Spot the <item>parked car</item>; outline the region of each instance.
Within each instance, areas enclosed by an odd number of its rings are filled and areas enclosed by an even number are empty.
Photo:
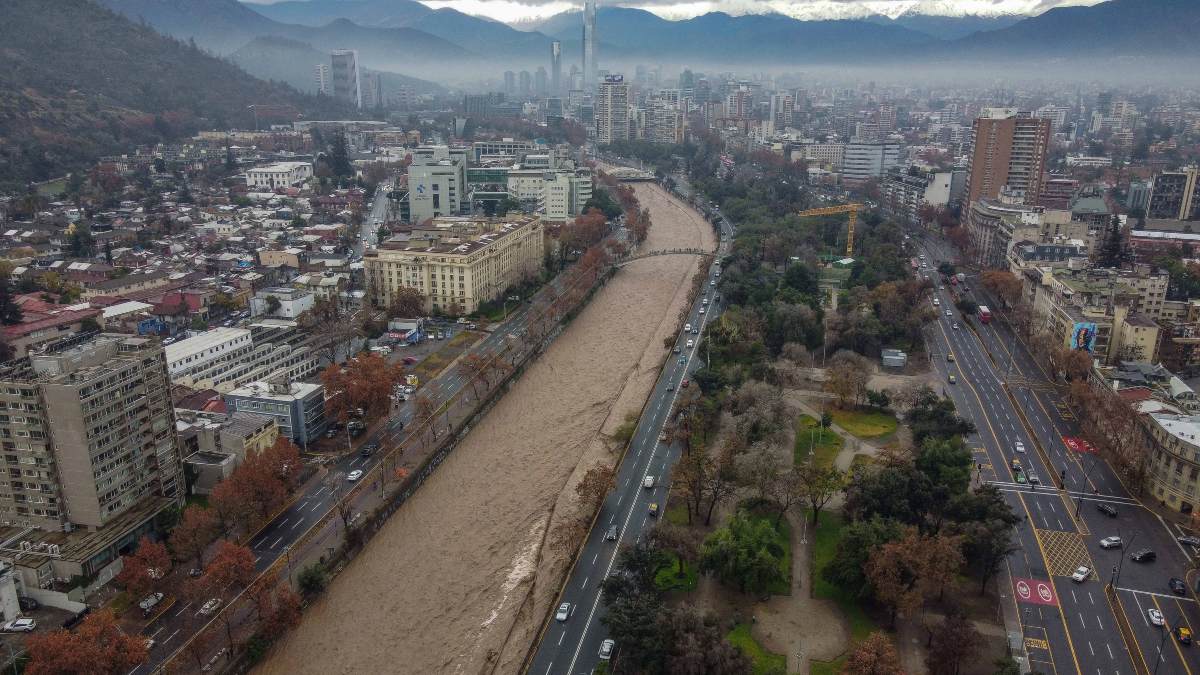
[[[1130,559],[1135,562],[1151,562],[1156,560],[1156,553],[1149,549],[1142,549],[1130,555]]]
[[[1185,545],[1200,547],[1200,537],[1198,537],[1187,535],[1177,537],[1177,541],[1182,544]]]
[[[221,598],[212,598],[202,605],[198,613],[202,616],[209,616],[215,613],[220,607],[222,603]]]
[[[1096,507],[1098,511],[1111,518],[1116,518],[1118,514],[1117,510],[1109,504],[1101,502],[1102,503],[1097,503]]]
[[[1081,583],[1087,580],[1091,574],[1091,569],[1086,566],[1079,566],[1071,576],[1072,580],[1077,583]]]
[[[1172,593],[1181,596],[1187,595],[1187,587],[1185,582],[1179,578],[1172,577],[1168,581],[1168,586]]]
[[[1164,617],[1161,611],[1155,608],[1150,608],[1147,613],[1150,623],[1155,626],[1163,626],[1165,623]]]
[[[148,614],[161,602],[164,596],[162,592],[155,592],[144,598],[138,603],[139,608],[145,613]]]
[[[615,644],[614,640],[610,639],[605,639],[602,643],[599,652],[599,658],[606,661],[611,659]]]
[[[1122,539],[1118,536],[1110,536],[1102,539],[1099,543],[1102,549],[1120,548],[1122,545]]]
[[[18,618],[4,624],[3,629],[4,632],[31,632],[36,629],[37,624],[36,620],[29,618]]]
[[[374,452],[378,450],[378,445],[374,443],[368,443],[361,448],[360,453],[360,457],[370,457]]]
[[[569,618],[571,606],[570,603],[563,602],[558,608],[555,617],[557,621],[564,622]]]

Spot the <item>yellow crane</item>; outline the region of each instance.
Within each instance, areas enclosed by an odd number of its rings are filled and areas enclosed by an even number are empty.
[[[809,216],[834,215],[843,213],[848,214],[847,238],[846,247],[846,256],[853,256],[854,236],[857,212],[863,205],[855,203],[841,205],[811,209],[798,212],[795,215],[802,217]]]

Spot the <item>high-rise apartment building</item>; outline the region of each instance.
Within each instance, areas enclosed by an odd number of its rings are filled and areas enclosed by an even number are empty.
[[[770,97],[770,118],[774,123],[776,130],[781,131],[786,127],[793,124],[794,106],[794,99],[792,95],[788,94],[777,94]]]
[[[546,96],[548,92],[548,75],[544,66],[539,66],[534,74],[534,93],[538,96]]]
[[[336,50],[331,53],[331,71],[334,97],[358,108],[362,107],[361,81],[356,50]]]
[[[362,93],[363,107],[372,109],[383,107],[385,103],[382,86],[382,78],[379,73],[371,72],[363,75],[362,80],[363,89]]]
[[[891,103],[881,103],[878,107],[876,118],[879,133],[890,133],[896,130],[897,122],[897,114],[895,104]]]
[[[503,93],[510,96],[516,94],[516,73],[513,71],[505,71],[503,75],[504,83]]]
[[[329,64],[316,64],[314,67],[314,81],[316,92],[321,95],[330,95],[332,87],[330,68]]]
[[[595,116],[597,142],[601,144],[613,143],[613,141],[629,139],[629,107],[630,87],[621,75],[608,75],[600,85],[595,102],[594,116]]]
[[[1036,205],[1041,194],[1052,123],[1049,119],[1031,117],[1028,113],[1019,113],[1016,109],[990,108],[982,110],[982,115],[973,123],[973,147],[969,159],[966,200],[968,204],[982,198],[996,199],[1005,187],[1009,193],[1023,194],[1024,204]]]
[[[592,91],[597,85],[597,74],[598,70],[595,53],[596,29],[596,0],[585,0],[582,50],[583,48],[582,60],[583,66],[584,90]]]
[[[530,96],[532,92],[532,77],[529,71],[523,70],[519,73],[518,78],[519,94],[524,97]]]
[[[842,169],[842,180],[849,185],[861,184],[873,178],[879,178],[898,164],[900,151],[900,145],[896,143],[868,142],[853,142],[845,145]]]
[[[562,95],[562,45],[560,41],[554,40],[551,45],[550,94],[557,97]]]
[[[1190,166],[1177,171],[1163,172],[1155,176],[1149,197],[1146,217],[1157,219],[1188,220],[1200,220],[1200,167]]]
[[[181,501],[185,492],[179,448],[176,439],[168,373],[162,346],[154,339],[114,334],[92,334],[69,338],[47,346],[39,353],[4,365],[0,372],[0,436],[8,471],[0,482],[0,522],[7,525],[69,532],[77,526],[96,532],[110,525],[130,529],[144,524],[160,511]],[[114,532],[114,542],[123,533]]]
[[[412,153],[413,161],[409,167],[408,196],[411,222],[419,224],[433,217],[460,214],[465,196],[466,149],[443,146],[421,146]]]

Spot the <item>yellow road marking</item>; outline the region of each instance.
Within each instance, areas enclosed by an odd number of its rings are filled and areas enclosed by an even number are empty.
[[[1175,639],[1174,635],[1167,636],[1167,638],[1173,645],[1186,672],[1190,675],[1192,672],[1189,667],[1177,640]],[[1162,609],[1159,603],[1157,597],[1153,595],[1149,595],[1149,597],[1156,607],[1161,613]],[[1168,625],[1164,626],[1164,629],[1171,630],[1172,628],[1168,622]],[[1166,618],[1165,612],[1163,617]],[[1186,624],[1186,617],[1184,621]]]

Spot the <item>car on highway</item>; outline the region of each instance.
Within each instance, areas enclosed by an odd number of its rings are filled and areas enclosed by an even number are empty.
[[[1098,511],[1111,518],[1116,518],[1118,514],[1117,510],[1109,504],[1101,502],[1102,503],[1097,503],[1096,507]]]
[[[657,516],[659,508],[658,503],[654,502],[650,502],[648,509],[649,516]]]
[[[643,488],[652,489],[655,485],[655,480],[654,476],[646,475],[643,481]]]
[[[610,639],[605,639],[601,644],[598,655],[601,660],[607,661],[611,659],[614,650],[615,644],[614,640]]]
[[[3,632],[31,632],[36,628],[37,624],[36,620],[29,618],[18,618],[3,624]]]
[[[666,391],[671,392],[675,391],[675,386],[673,382],[668,382],[666,386]]]
[[[1120,548],[1123,543],[1121,537],[1117,536],[1109,536],[1100,540],[1099,544],[1101,548],[1106,549]]]
[[[555,617],[557,621],[564,622],[569,618],[571,606],[570,603],[563,602],[565,603],[560,604],[557,610]]]
[[[688,339],[686,345],[689,349],[694,347],[694,340],[690,339]]]
[[[355,482],[359,480],[363,475],[363,471],[359,470],[353,470],[347,474],[347,481],[351,482]]]
[[[1174,630],[1175,637],[1180,644],[1189,645],[1192,643],[1192,633],[1191,629],[1185,626],[1177,626]]]
[[[371,456],[374,452],[378,450],[378,445],[374,443],[368,443],[361,448],[360,452],[360,456],[365,458]]]
[[[1185,582],[1179,578],[1173,577],[1168,580],[1168,586],[1172,593],[1176,595],[1183,596],[1187,594],[1187,587]]]
[[[1177,540],[1180,544],[1193,546],[1200,547],[1200,537],[1198,537],[1187,535],[1177,537]]]
[[[1130,559],[1135,562],[1143,563],[1144,562],[1151,562],[1156,560],[1156,554],[1153,550],[1147,549],[1142,549],[1130,555]]]
[[[1023,442],[1018,441],[1014,443],[1014,450],[1019,453],[1026,453],[1026,449]]]
[[[1027,473],[1027,478],[1028,482],[1032,485],[1040,485],[1040,479],[1035,472],[1031,471]]]
[[[935,307],[940,305],[940,299],[938,298],[933,298],[932,302]]]
[[[956,376],[953,374],[949,374],[948,377],[948,383],[952,384],[956,384]]]
[[[1165,623],[1164,617],[1161,611],[1155,608],[1151,608],[1147,611],[1149,622],[1155,626],[1163,626]]]
[[[959,329],[959,325],[957,322],[953,322],[952,325],[952,329],[957,330]]]
[[[618,534],[618,528],[614,525],[607,530],[604,538],[608,541],[616,541]]]
[[[710,280],[710,287],[715,287],[716,281],[714,280]]]
[[[672,351],[673,354],[680,354],[681,350],[679,346],[675,346]]]
[[[947,352],[946,356],[946,360],[949,362],[955,362],[955,357],[953,353],[951,352]]]
[[[703,306],[701,309],[700,307],[699,313],[700,315],[704,315],[706,312],[706,310]]]
[[[218,610],[222,603],[221,598],[212,598],[203,604],[199,610],[198,614],[202,616],[208,616],[213,614]]]
[[[1087,580],[1091,574],[1091,569],[1086,566],[1079,566],[1071,576],[1072,580],[1077,583],[1081,583]]]
[[[696,335],[698,335],[699,330],[699,326],[697,325],[692,328],[691,334]]]

